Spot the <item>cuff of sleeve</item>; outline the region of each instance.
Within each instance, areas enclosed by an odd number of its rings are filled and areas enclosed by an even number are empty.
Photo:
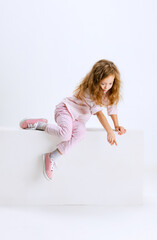
[[[111,106],[107,108],[107,112],[109,116],[112,115],[119,113],[118,112],[117,107],[112,105],[113,106]]]
[[[91,111],[92,115],[96,114],[98,112],[103,110],[103,108],[98,108],[94,109]]]

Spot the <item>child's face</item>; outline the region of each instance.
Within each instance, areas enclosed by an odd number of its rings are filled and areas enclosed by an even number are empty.
[[[115,76],[113,75],[111,75],[107,77],[100,81],[100,86],[101,88],[104,92],[105,93],[110,89],[112,88],[114,81]]]

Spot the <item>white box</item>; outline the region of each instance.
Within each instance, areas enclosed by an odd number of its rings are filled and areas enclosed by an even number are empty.
[[[54,181],[50,182],[45,179],[43,173],[43,167],[42,154],[54,150],[59,140],[55,137],[41,131],[30,130],[6,129],[0,129],[0,204],[3,205],[74,205],[129,205],[142,204],[143,194],[143,180],[144,160],[143,151],[144,153],[143,132],[135,130],[130,130],[124,135],[119,136],[116,132],[118,146],[111,146],[107,141],[107,136],[105,130],[101,129],[87,129],[87,134],[84,140],[76,145],[65,155],[58,159],[58,167],[54,173]]]

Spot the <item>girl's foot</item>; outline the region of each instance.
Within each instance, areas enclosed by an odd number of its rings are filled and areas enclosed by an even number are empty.
[[[53,171],[54,171],[54,167],[56,167],[56,165],[55,161],[51,158],[50,159],[50,154],[52,153],[47,153],[43,155],[43,171],[44,175],[47,180],[52,181]]]
[[[48,119],[44,119],[40,118],[42,119],[25,119],[20,122],[20,127],[23,129],[27,129],[38,130],[42,130],[44,131],[48,121],[46,120]]]

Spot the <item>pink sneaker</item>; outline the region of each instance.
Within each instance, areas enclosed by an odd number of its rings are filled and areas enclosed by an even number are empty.
[[[54,169],[54,168],[56,165],[55,161],[52,161],[54,160],[50,158],[50,153],[47,153],[43,155],[43,162],[44,166],[43,167],[43,171],[44,175],[47,180],[52,181],[52,177]]]
[[[41,119],[43,118],[39,119],[25,119],[20,122],[20,127],[23,129],[36,129],[37,123],[40,122],[47,123],[48,122],[47,119]]]

